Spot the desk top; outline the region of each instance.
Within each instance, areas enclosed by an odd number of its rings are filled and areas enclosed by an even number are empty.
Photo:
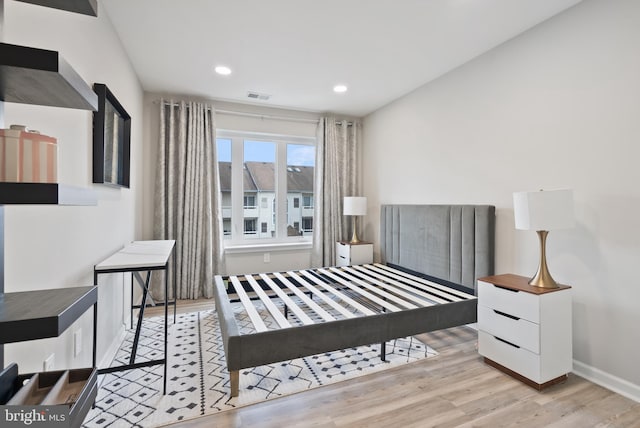
[[[135,269],[161,267],[166,265],[175,244],[175,240],[149,240],[145,241],[134,241],[127,245],[122,249],[93,267],[95,271],[112,270],[119,269],[123,271],[130,269]]]

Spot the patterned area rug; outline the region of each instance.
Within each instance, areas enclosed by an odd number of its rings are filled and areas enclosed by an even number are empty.
[[[176,323],[169,326],[167,395],[163,395],[163,365],[114,373],[99,376],[101,383],[95,408],[90,411],[84,422],[84,427],[157,427],[294,393],[386,369],[436,355],[435,351],[415,338],[405,338],[387,342],[387,362],[379,358],[380,345],[364,346],[277,363],[240,371],[240,395],[234,398],[229,398],[229,378],[215,310],[179,314]],[[136,362],[161,358],[163,351],[163,317],[144,319]],[[113,365],[120,365],[128,362],[133,340],[133,331],[129,331],[115,358]]]

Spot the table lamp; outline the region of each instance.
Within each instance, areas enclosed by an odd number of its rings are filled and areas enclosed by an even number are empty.
[[[529,285],[546,288],[558,288],[558,285],[549,272],[546,260],[546,240],[549,230],[568,228],[573,227],[575,223],[572,190],[568,189],[560,190],[543,190],[531,192],[517,192],[513,194],[515,223],[516,229],[537,231],[540,244],[540,260],[537,274],[529,281]]]
[[[367,207],[367,202],[366,197],[358,197],[350,196],[348,197],[344,197],[343,210],[343,214],[352,216],[352,224],[353,232],[352,237],[350,243],[355,244],[359,243],[360,241],[357,235],[356,228],[356,217],[359,216],[366,215]]]

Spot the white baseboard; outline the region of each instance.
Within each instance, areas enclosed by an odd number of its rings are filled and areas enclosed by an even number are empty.
[[[573,373],[601,386],[640,403],[640,386],[596,368],[592,367],[577,360],[573,360]]]
[[[114,339],[104,354],[103,358],[98,362],[98,368],[102,368],[109,367],[114,359],[118,350],[124,339],[126,335],[126,330],[125,325],[121,325],[119,330]],[[99,383],[106,377],[102,376],[97,378]]]

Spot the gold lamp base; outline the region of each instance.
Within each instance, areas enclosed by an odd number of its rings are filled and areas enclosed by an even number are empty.
[[[535,275],[529,282],[530,285],[538,287],[547,288],[560,288],[549,272],[546,260],[546,238],[548,234],[548,231],[541,230],[543,231],[537,231],[539,237],[540,245],[540,263],[537,271]]]
[[[361,242],[358,237],[357,235],[356,226],[356,216],[352,216],[352,226],[353,232],[352,237],[350,241],[350,244],[357,244]]]

